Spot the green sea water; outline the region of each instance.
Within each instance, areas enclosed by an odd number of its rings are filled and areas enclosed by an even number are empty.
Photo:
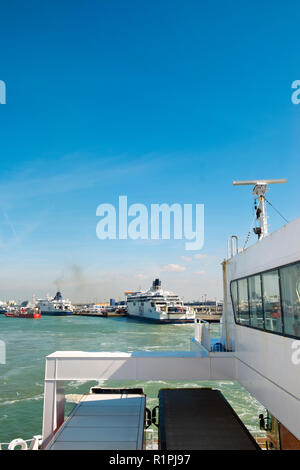
[[[126,318],[100,318],[75,316],[63,317],[55,317],[45,316],[39,320],[10,318],[0,315],[0,340],[5,341],[6,347],[6,364],[0,364],[0,442],[7,442],[18,437],[29,439],[34,435],[42,433],[42,421],[45,356],[57,350],[108,351],[123,351],[130,352],[136,350],[152,351],[167,350],[190,350],[190,339],[193,335],[194,325],[160,325],[139,322]],[[158,381],[136,382],[106,382],[105,386],[142,386],[147,396],[147,406],[152,409],[157,403],[157,395],[159,388],[176,387],[212,386],[221,390],[250,431],[258,431],[258,414],[264,412],[264,408],[236,382],[176,382]],[[70,412],[74,404],[74,395],[86,393],[95,382],[78,383],[74,381],[67,384],[66,393],[67,397],[66,414]],[[219,325],[214,325],[215,335]]]

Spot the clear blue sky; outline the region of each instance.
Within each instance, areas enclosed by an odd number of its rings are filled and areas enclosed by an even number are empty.
[[[205,292],[211,297],[221,297],[221,275],[219,264],[226,252],[226,238],[234,233],[245,239],[252,217],[252,200],[250,188],[234,188],[231,180],[240,179],[288,177],[288,184],[272,188],[268,198],[290,220],[299,216],[299,186],[300,164],[299,153],[300,107],[291,103],[291,83],[300,77],[300,3],[296,1],[148,1],[89,0],[85,1],[12,1],[1,4],[0,33],[0,78],[7,84],[7,105],[0,105],[0,224],[1,276],[0,299],[22,298],[54,292],[57,286],[73,300],[103,299],[120,296],[123,291],[148,286],[154,276],[160,276],[166,286],[187,298],[200,298]],[[130,203],[205,203],[205,244],[200,257],[184,250],[184,241],[101,241],[96,238],[96,207],[103,202],[115,204],[120,194],[126,194]],[[270,209],[271,230],[278,228],[283,221]]]

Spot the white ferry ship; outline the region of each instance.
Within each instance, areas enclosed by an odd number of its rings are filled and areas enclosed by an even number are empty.
[[[36,304],[41,310],[42,316],[47,315],[58,316],[73,315],[74,308],[71,303],[71,301],[67,299],[63,299],[61,292],[58,291],[54,298],[49,297],[48,295],[46,299],[37,299]]]
[[[155,279],[150,289],[146,291],[130,292],[125,293],[127,296],[127,310],[129,316],[158,323],[185,323],[194,322],[195,315],[193,311],[190,307],[184,306],[182,299],[177,295],[161,289],[161,282],[159,279]]]

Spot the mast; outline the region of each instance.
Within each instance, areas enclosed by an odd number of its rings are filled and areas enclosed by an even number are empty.
[[[266,206],[266,202],[265,193],[269,190],[268,185],[271,184],[278,184],[285,183],[288,181],[285,179],[276,179],[272,180],[261,180],[239,181],[233,181],[233,185],[254,185],[252,194],[254,195],[256,203],[255,205],[256,213],[256,218],[259,222],[259,226],[253,229],[259,240],[263,239],[264,237],[268,235],[268,228]]]

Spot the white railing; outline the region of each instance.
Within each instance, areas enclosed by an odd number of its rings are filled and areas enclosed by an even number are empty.
[[[228,239],[227,246],[227,258],[229,259],[236,255],[239,251],[238,242],[238,238],[235,234]]]
[[[207,351],[211,350],[210,329],[210,324],[207,322],[200,319],[195,319],[195,340],[203,346]]]
[[[38,450],[42,442],[42,437],[41,435],[37,435],[32,438],[33,439],[24,440],[20,438],[15,439],[8,443],[0,443],[0,450]]]

